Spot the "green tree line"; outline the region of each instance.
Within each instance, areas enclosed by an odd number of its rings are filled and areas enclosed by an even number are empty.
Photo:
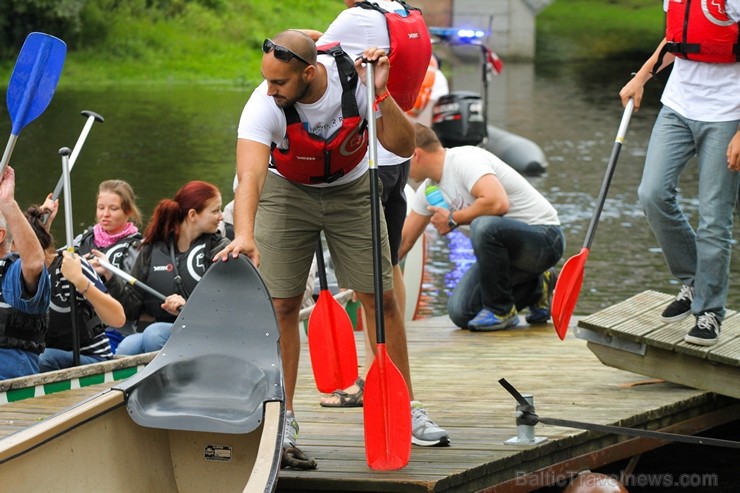
[[[260,47],[264,38],[287,28],[324,29],[345,6],[340,0],[286,0],[267,2],[257,2],[253,0],[1,0],[0,8],[0,83],[7,78],[25,37],[32,31],[40,31],[59,37],[67,43],[68,53],[64,69],[63,83],[86,84],[161,82],[203,82],[245,85],[254,83],[259,76]]]
[[[264,38],[287,28],[308,28],[322,30],[346,7],[342,0],[284,0],[260,2],[253,0],[0,0],[0,84],[6,82],[24,39],[31,31],[40,31],[57,36],[67,42],[68,52],[61,84],[88,85],[160,83],[205,83],[244,87],[259,83],[260,46]],[[663,16],[660,0],[557,0],[537,16],[537,63],[578,59],[632,57],[642,58],[656,46],[661,34]]]

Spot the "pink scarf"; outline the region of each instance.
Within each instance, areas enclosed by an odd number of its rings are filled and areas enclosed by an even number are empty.
[[[93,227],[94,241],[95,245],[101,248],[106,248],[117,243],[120,240],[138,232],[138,228],[132,223],[128,222],[123,230],[116,234],[112,235],[105,232],[100,224],[95,224],[94,229]]]

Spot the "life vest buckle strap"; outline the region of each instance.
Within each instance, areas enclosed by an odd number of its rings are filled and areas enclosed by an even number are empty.
[[[681,54],[700,53],[700,45],[697,43],[690,43],[669,42],[665,44],[665,49],[668,53]]]
[[[345,175],[344,170],[340,170],[332,174],[320,176],[313,176],[309,178],[311,183],[331,183],[339,179]]]

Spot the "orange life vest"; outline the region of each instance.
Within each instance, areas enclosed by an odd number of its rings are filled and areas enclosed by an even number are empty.
[[[407,113],[413,116],[418,116],[426,107],[429,102],[436,77],[436,73],[438,69],[438,63],[435,57],[431,56],[430,61],[414,106]]]

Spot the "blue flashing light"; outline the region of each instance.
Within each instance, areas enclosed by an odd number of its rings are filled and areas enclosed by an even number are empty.
[[[484,31],[479,30],[467,29],[461,29],[457,31],[457,36],[461,39],[478,39],[484,37],[485,35]]]
[[[463,28],[441,27],[428,27],[430,34],[445,40],[455,40],[462,43],[472,43],[486,36],[486,32],[479,29]]]

